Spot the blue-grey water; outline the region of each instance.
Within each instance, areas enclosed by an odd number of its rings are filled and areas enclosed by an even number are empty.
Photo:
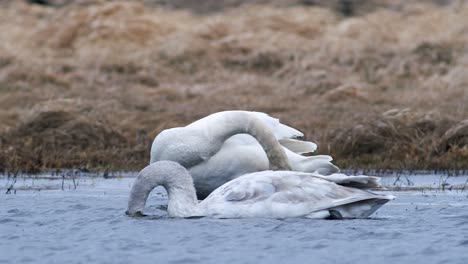
[[[124,215],[129,192],[133,179],[129,178],[116,179],[86,178],[76,180],[76,189],[70,180],[65,181],[63,191],[61,180],[20,179],[15,183],[16,193],[4,194],[11,181],[3,178],[0,183],[0,263],[223,263],[451,263],[468,264],[468,190],[420,190],[392,192],[398,198],[386,204],[369,219],[344,220],[276,219],[170,219],[160,207],[166,204],[167,198],[163,189],[155,189],[148,201],[146,213],[152,216],[141,218],[131,218]]]

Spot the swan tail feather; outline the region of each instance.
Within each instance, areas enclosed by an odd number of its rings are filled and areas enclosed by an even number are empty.
[[[356,176],[350,176],[340,173],[335,173],[327,176],[316,174],[316,176],[343,186],[351,187],[359,189],[367,189],[386,190],[380,183],[380,177],[362,175]]]
[[[293,166],[299,171],[310,173],[317,173],[321,175],[329,175],[340,172],[339,168],[331,162],[332,158],[326,155],[319,155],[315,156],[307,157],[303,157],[298,161],[294,162]]]
[[[359,201],[334,207],[329,209],[330,215],[328,219],[356,218],[367,218],[377,210],[383,205],[389,201],[394,199],[394,196],[390,195],[380,196],[373,198]]]
[[[309,141],[304,141],[293,139],[280,139],[279,142],[282,146],[297,154],[302,154],[315,152],[318,146],[314,143]]]
[[[261,120],[271,128],[276,138],[278,139],[299,138],[304,136],[304,134],[300,131],[296,129],[283,124],[278,120],[280,119],[274,118],[272,117],[267,114],[260,112],[250,112],[253,114],[258,118]]]
[[[383,205],[388,202],[396,198],[392,195],[377,195],[369,193],[368,197],[360,197],[351,198],[347,201],[343,201],[342,203],[335,206],[323,208],[305,215],[306,218],[319,219],[333,219],[356,218],[366,218],[373,214],[377,210]]]

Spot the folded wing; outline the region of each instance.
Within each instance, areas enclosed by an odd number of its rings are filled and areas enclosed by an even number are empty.
[[[328,180],[329,175],[324,178],[308,173],[302,173],[287,171],[265,171],[245,175],[225,184],[213,192],[205,201],[215,206],[207,209],[212,216],[235,217],[275,217],[279,218],[292,217],[318,217],[322,218],[331,216],[354,217],[367,217],[383,204],[394,197],[379,195],[364,190],[339,185],[333,181],[346,184],[355,183],[363,184],[374,180],[357,177],[345,180],[339,174]]]

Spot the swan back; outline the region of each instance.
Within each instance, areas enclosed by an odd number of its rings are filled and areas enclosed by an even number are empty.
[[[273,217],[277,218],[330,216],[330,210],[342,210],[342,217],[367,217],[383,204],[394,198],[390,196],[381,196],[364,190],[337,185],[333,182],[317,177],[312,174],[287,171],[265,171],[245,175],[235,179],[221,186],[212,193],[200,204],[209,215],[229,218],[242,217]],[[346,205],[347,211],[341,209]],[[362,209],[353,210],[358,207]]]

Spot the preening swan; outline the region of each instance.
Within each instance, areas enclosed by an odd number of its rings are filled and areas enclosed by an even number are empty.
[[[155,139],[152,145],[150,163],[163,160],[169,160],[177,162],[189,170],[193,178],[197,192],[198,198],[203,199],[215,189],[225,183],[235,178],[248,173],[267,170],[290,170],[308,172],[318,172],[322,174],[330,174],[340,171],[337,167],[331,163],[331,157],[323,156],[305,157],[299,154],[315,151],[316,145],[311,142],[296,140],[295,138],[303,136],[300,131],[280,123],[278,119],[273,118],[264,113],[244,111],[225,111],[213,114],[192,123],[184,127],[173,128],[162,131]]]
[[[334,174],[330,176],[322,176],[317,174],[288,171],[265,171],[244,175],[224,184],[212,192],[205,200],[198,202],[192,178],[187,170],[178,163],[170,161],[159,161],[149,165],[140,172],[132,187],[128,204],[127,214],[133,216],[143,215],[143,211],[150,192],[156,187],[162,185],[168,192],[168,213],[170,217],[183,217],[206,216],[220,218],[233,218],[256,217],[281,218],[299,217],[316,218],[360,218],[367,217],[385,203],[394,198],[390,195],[379,195],[357,188],[362,187],[378,187],[378,178],[365,176],[344,176],[340,174]],[[354,187],[341,186],[337,184],[349,185]]]

